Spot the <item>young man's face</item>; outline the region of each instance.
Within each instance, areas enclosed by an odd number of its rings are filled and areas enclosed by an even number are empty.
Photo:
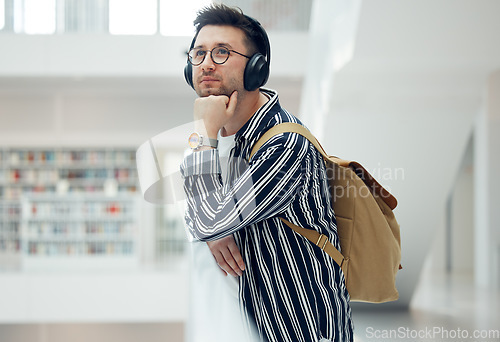
[[[215,64],[208,51],[201,65],[193,66],[193,81],[195,90],[199,97],[203,97],[211,95],[225,95],[230,96],[236,89],[240,95],[245,91],[243,84],[243,74],[248,59],[245,57],[232,52],[229,53],[229,57],[224,64]],[[243,31],[237,28],[230,26],[226,26],[206,25],[200,30],[194,45],[195,48],[200,48],[203,50],[211,50],[215,47],[223,47],[247,55],[247,48],[244,43],[245,39],[245,35]]]

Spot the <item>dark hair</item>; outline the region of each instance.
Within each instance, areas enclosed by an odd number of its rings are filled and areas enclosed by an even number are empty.
[[[240,29],[244,32],[247,41],[246,43],[249,50],[248,53],[253,54],[259,52],[263,55],[269,58],[265,40],[261,33],[247,16],[243,14],[242,9],[235,7],[230,7],[226,5],[213,3],[213,4],[203,8],[197,12],[197,16],[193,23],[196,29],[196,33],[192,43],[194,43],[201,29],[207,25],[229,25]]]

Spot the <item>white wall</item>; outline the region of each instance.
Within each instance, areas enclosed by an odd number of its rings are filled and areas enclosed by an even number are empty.
[[[499,231],[500,223],[500,218],[498,194],[500,190],[500,181],[497,176],[500,172],[500,160],[499,156],[500,140],[500,70],[491,73],[485,88],[484,104],[477,118],[475,129],[475,148],[474,152],[475,176],[475,190],[474,194],[475,204],[475,246],[476,250],[475,261],[475,279],[478,286],[487,288],[500,286],[499,276],[500,252],[500,235]]]
[[[475,228],[474,221],[474,174],[473,153],[473,140],[472,136],[464,153],[462,161],[452,193],[452,213],[451,224],[452,228],[451,235],[451,263],[452,271],[463,273],[473,274],[474,268],[474,258],[475,254],[474,233]]]
[[[166,90],[154,89],[150,92],[129,90],[114,90],[109,88],[104,91],[92,88],[92,83],[98,82],[81,81],[78,83],[87,83],[89,89],[83,90],[73,89],[76,82],[67,79],[63,82],[65,89],[59,89],[51,84],[54,80],[46,78],[46,82],[40,81],[41,90],[33,91],[0,91],[0,145],[55,146],[65,145],[78,146],[137,146],[151,136],[189,120],[192,106],[192,98],[189,93],[184,96],[185,101],[171,101],[165,96]],[[140,79],[118,79],[115,83],[124,82],[137,83],[136,88],[148,87],[157,82]]]
[[[445,201],[451,201],[450,213],[447,206],[443,213],[441,222],[435,233],[431,249],[426,259],[428,259],[428,270],[439,275],[448,272],[474,274],[475,253],[474,234],[475,229],[474,214],[474,165],[473,161],[474,157],[474,140],[471,134],[463,154],[461,164],[456,174],[450,173],[450,177],[454,178],[454,183]],[[446,231],[450,228],[450,232]],[[451,265],[451,269],[447,268]]]

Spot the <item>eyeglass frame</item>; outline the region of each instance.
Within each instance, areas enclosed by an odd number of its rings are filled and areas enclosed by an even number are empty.
[[[230,49],[227,48],[223,46],[217,46],[209,50],[201,50],[200,48],[196,48],[196,47],[190,49],[187,53],[187,59],[189,63],[193,66],[197,66],[201,65],[204,61],[206,57],[208,52],[210,52],[210,57],[214,64],[221,65],[225,63],[226,63],[230,56],[230,53],[233,52],[241,56],[251,59],[251,56],[248,56],[237,51]],[[227,58],[222,62],[219,63],[214,60],[212,52],[217,48],[227,50],[228,52]],[[192,51],[196,49],[199,49],[205,53],[200,63],[196,64],[193,63],[191,59],[192,58],[190,54],[191,50]]]

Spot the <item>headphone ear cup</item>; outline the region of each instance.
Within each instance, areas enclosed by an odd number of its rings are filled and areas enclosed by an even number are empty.
[[[194,86],[192,74],[192,65],[189,63],[187,63],[184,69],[184,75],[185,79],[189,86],[191,86],[194,90]]]
[[[255,53],[250,59],[247,63],[244,73],[244,86],[247,91],[252,91],[262,86],[266,83],[269,76],[269,68],[265,58],[261,53]]]

